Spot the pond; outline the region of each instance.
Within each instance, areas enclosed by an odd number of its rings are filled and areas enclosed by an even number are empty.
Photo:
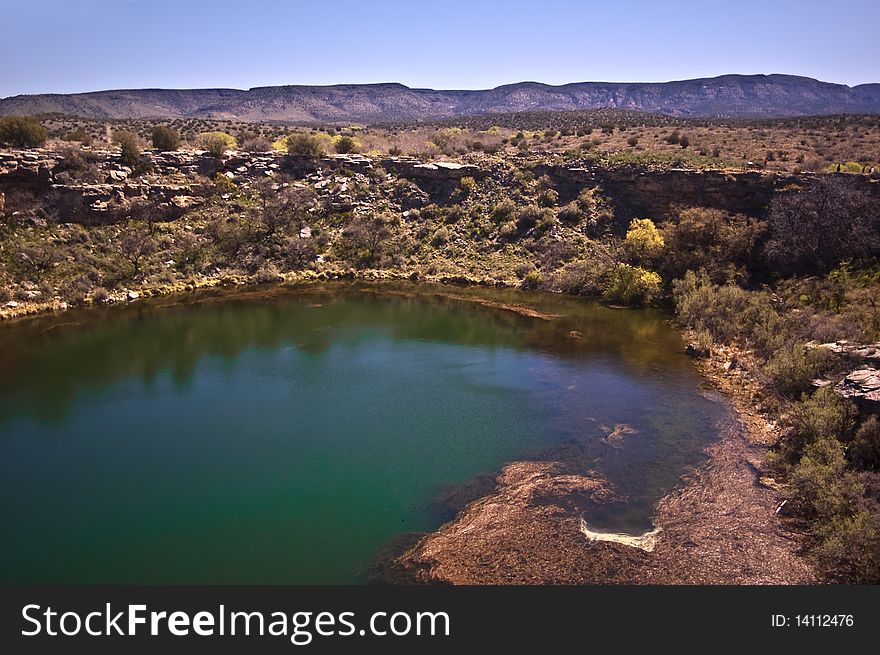
[[[525,459],[559,460],[560,466],[606,478],[622,499],[608,506],[582,508],[591,528],[636,534],[650,529],[653,506],[696,464],[730,415],[726,404],[700,391],[701,380],[667,314],[658,311],[613,309],[575,298],[525,292],[351,282],[300,287],[279,286],[161,298],[119,307],[88,309],[0,324],[0,503],[2,507],[2,583],[116,583],[361,583],[378,553],[401,534],[433,530],[454,515],[459,491],[478,488],[507,462]]]

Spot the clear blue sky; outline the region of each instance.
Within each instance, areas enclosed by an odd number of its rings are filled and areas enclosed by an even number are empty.
[[[0,0],[0,42],[5,60],[0,75],[0,96],[42,92],[70,92],[116,88],[248,87],[281,84],[320,84],[396,81],[412,86],[440,88],[485,88],[529,79],[555,84],[577,81],[662,81],[735,73],[789,73],[849,84],[880,82],[880,9],[879,0],[708,0],[689,2],[677,0],[490,2],[447,0],[324,0],[309,2],[290,0]]]

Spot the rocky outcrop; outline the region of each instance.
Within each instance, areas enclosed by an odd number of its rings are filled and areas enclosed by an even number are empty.
[[[835,390],[840,396],[854,401],[863,409],[875,411],[880,408],[880,369],[872,367],[863,367],[849,373],[835,386]]]
[[[818,177],[813,174],[793,174],[752,170],[739,171],[673,169],[659,170],[641,166],[627,166],[603,168],[542,165],[535,168],[536,174],[549,176],[553,182],[562,202],[571,201],[584,187],[601,187],[604,194],[614,202],[616,216],[625,219],[639,215],[661,220],[669,216],[677,206],[699,206],[723,209],[730,212],[759,217],[764,215],[774,193],[780,190],[796,188],[811,184]],[[880,180],[860,175],[839,174],[840,178],[849,184],[880,196]]]
[[[856,403],[862,411],[874,413],[880,411],[880,343],[863,344],[843,340],[835,342],[819,344],[813,343],[807,345],[811,348],[825,350],[841,357],[846,366],[840,367],[848,371],[843,377],[825,378],[813,380],[813,387],[832,387],[837,394]]]
[[[357,154],[307,158],[296,157],[279,152],[254,153],[230,152],[222,161],[203,151],[145,152],[143,158],[151,173],[135,176],[131,168],[122,165],[116,152],[91,150],[94,170],[90,174],[97,182],[84,183],[65,169],[64,154],[50,150],[0,151],[0,193],[23,191],[37,195],[51,194],[62,221],[90,223],[111,221],[110,208],[139,197],[154,200],[177,216],[200,204],[209,189],[205,181],[221,173],[241,187],[285,173],[317,183],[334,175],[373,175],[379,166],[389,174],[418,185],[414,188],[401,187],[397,193],[405,195],[404,209],[411,209],[432,202],[446,202],[455,192],[464,176],[479,179],[495,175],[492,169],[472,164],[443,161],[427,162],[408,157],[373,158]],[[574,199],[585,188],[599,187],[615,206],[616,222],[625,227],[633,216],[645,216],[661,220],[670,215],[677,206],[706,206],[761,217],[775,192],[810,185],[817,176],[745,171],[658,169],[630,166],[607,168],[541,164],[534,167],[535,174],[550,176],[562,204]],[[861,187],[880,196],[880,180],[865,176],[840,174],[846,183]],[[342,212],[357,207],[357,200],[351,196],[332,199]]]
[[[464,177],[473,177],[477,179],[487,176],[488,172],[475,165],[441,161],[437,162],[422,162],[416,159],[402,158],[389,158],[381,161],[383,168],[405,178],[421,180],[427,180],[444,182],[449,181],[458,181]]]

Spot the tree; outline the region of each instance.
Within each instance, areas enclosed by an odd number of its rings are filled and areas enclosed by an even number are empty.
[[[173,151],[179,149],[180,139],[178,132],[172,128],[161,125],[156,125],[152,131],[152,139],[153,147],[161,151]]]
[[[663,237],[651,219],[634,219],[631,223],[625,237],[625,248],[629,256],[637,263],[648,263],[657,258],[663,251],[665,245]]]
[[[45,144],[48,134],[46,129],[37,121],[33,118],[28,116],[7,116],[0,118],[0,144],[12,147],[26,148],[39,147]]]
[[[140,161],[141,150],[138,141],[137,135],[128,131],[118,131],[113,134],[113,140],[120,148],[120,160],[122,164],[136,169]]]
[[[360,266],[374,265],[380,260],[385,251],[386,243],[391,234],[387,226],[389,219],[384,215],[369,217],[360,215],[352,220],[343,232],[342,254],[351,261]]]
[[[292,227],[301,225],[307,219],[307,211],[314,206],[315,194],[312,189],[302,189],[290,186],[280,188],[268,180],[256,185],[255,204],[253,211],[253,224],[262,240],[270,240],[279,235],[287,234]]]
[[[131,266],[131,277],[135,278],[139,275],[142,263],[144,259],[155,252],[158,245],[151,235],[149,227],[141,223],[131,223],[122,230],[118,240],[119,253]]]
[[[317,158],[325,155],[324,150],[320,142],[317,137],[311,135],[299,133],[288,136],[287,143],[287,151],[291,155],[308,158]]]
[[[777,194],[772,200],[768,216],[769,237],[765,249],[766,257],[784,275],[825,273],[843,260],[874,254],[880,247],[880,202],[845,181],[828,176],[815,181],[807,190]]]

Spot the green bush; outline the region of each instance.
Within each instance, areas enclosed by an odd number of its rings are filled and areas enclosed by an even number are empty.
[[[818,389],[812,396],[804,394],[801,400],[792,404],[786,422],[792,431],[779,445],[779,451],[789,463],[798,462],[808,446],[813,443],[830,438],[847,441],[852,437],[858,413],[856,407],[850,402],[840,397],[829,386]]]
[[[85,145],[92,145],[93,139],[91,135],[81,128],[76,128],[66,133],[62,138],[64,141],[75,141]]]
[[[583,215],[576,201],[572,201],[559,209],[557,213],[558,220],[567,225],[578,225],[583,219]]]
[[[325,153],[320,141],[317,137],[303,133],[291,134],[287,139],[287,150],[288,154],[300,157],[309,158],[317,158],[323,156]]]
[[[511,240],[515,238],[518,233],[518,228],[516,222],[512,221],[507,221],[500,226],[499,231],[499,235],[501,238]]]
[[[351,135],[339,135],[333,139],[333,143],[336,153],[343,154],[356,153],[359,149],[359,144]]]
[[[825,349],[807,348],[804,344],[796,343],[781,348],[773,353],[763,369],[779,392],[788,397],[793,398],[798,397],[811,388],[811,382],[824,373],[833,365],[834,355]]]
[[[792,501],[798,514],[808,519],[824,522],[830,521],[838,517],[852,514],[857,500],[865,492],[856,474],[847,468],[844,445],[833,436],[824,435],[806,445],[803,456],[792,471],[789,482],[793,495]]]
[[[755,347],[760,353],[768,355],[783,344],[785,335],[780,330],[782,319],[772,304],[770,294],[763,292],[750,292],[733,285],[716,285],[703,273],[697,274],[689,270],[682,279],[673,282],[673,298],[678,317],[685,325],[693,329],[702,328],[708,330],[715,342],[720,343],[744,342]]]
[[[12,147],[24,148],[39,147],[45,144],[48,136],[47,130],[32,116],[10,116],[0,117],[0,144]]]
[[[817,532],[821,540],[813,552],[822,567],[835,579],[848,584],[880,584],[880,510],[875,504],[871,510],[863,509],[857,510],[851,515],[843,515],[815,526]]]
[[[621,263],[610,269],[603,291],[603,298],[608,301],[623,303],[629,305],[637,305],[649,303],[660,297],[661,289],[661,278],[657,273],[635,266]]]
[[[546,189],[538,195],[538,204],[542,207],[553,207],[557,204],[559,196],[558,192],[553,189]]]
[[[871,416],[862,423],[853,440],[848,450],[848,456],[853,465],[864,470],[880,470],[880,421],[877,416]]]
[[[152,143],[154,148],[160,151],[174,151],[178,149],[180,144],[180,138],[178,132],[172,128],[162,125],[153,126],[152,133]]]
[[[113,140],[120,148],[120,160],[123,165],[136,169],[139,165],[141,153],[140,147],[137,135],[132,132],[126,131],[118,131],[113,134]]]
[[[524,232],[534,227],[543,216],[545,210],[536,205],[530,205],[523,207],[516,212],[516,221],[518,229]]]
[[[198,144],[212,156],[219,159],[223,158],[227,150],[237,148],[237,143],[234,137],[224,132],[215,131],[213,132],[206,132],[199,135]]]
[[[535,289],[539,288],[542,282],[542,275],[540,271],[534,269],[525,274],[521,286],[524,289]]]
[[[502,223],[512,219],[517,210],[517,206],[512,200],[505,198],[499,202],[493,207],[491,215],[493,221],[497,223]]]
[[[628,146],[633,147],[637,146],[639,142],[639,139],[635,136],[630,136],[627,140],[627,142]]]

